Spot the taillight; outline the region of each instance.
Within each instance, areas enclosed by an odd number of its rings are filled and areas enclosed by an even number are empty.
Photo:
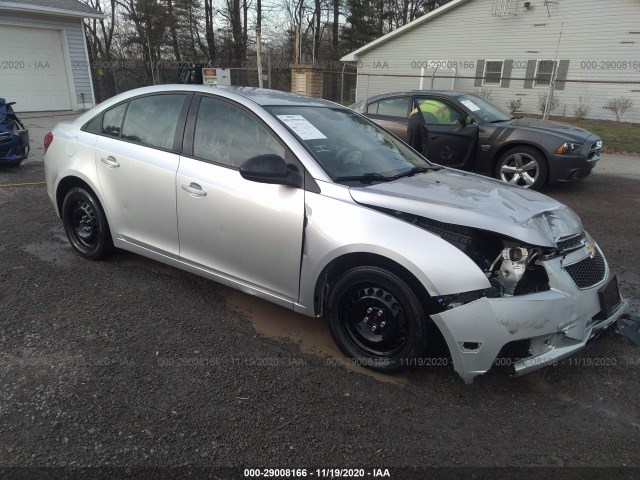
[[[46,152],[53,140],[53,134],[50,132],[46,134],[44,138],[44,150],[46,154]]]

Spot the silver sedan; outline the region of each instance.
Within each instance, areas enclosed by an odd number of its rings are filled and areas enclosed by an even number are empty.
[[[380,371],[397,371],[420,362],[427,355],[428,338],[438,332],[445,338],[456,371],[467,382],[490,369],[507,349],[518,353],[512,364],[517,375],[548,365],[579,350],[594,335],[614,322],[627,307],[602,253],[572,210],[540,193],[430,163],[397,138],[359,114],[332,103],[286,93],[258,89],[168,85],[134,90],[114,97],[69,123],[60,123],[45,139],[45,167],[48,193],[75,251],[89,259],[103,258],[116,246],[250,293],[309,316],[325,316],[336,344],[353,361]]]

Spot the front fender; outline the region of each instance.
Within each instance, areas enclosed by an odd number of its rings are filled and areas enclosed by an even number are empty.
[[[489,288],[490,284],[481,270],[467,255],[435,234],[391,216],[355,203],[347,198],[336,198],[307,192],[306,199],[307,222],[301,269],[299,308],[301,312],[313,315],[315,286],[318,278],[329,263],[339,257],[351,253],[370,253],[385,257],[397,263],[413,274],[431,296],[444,295]]]

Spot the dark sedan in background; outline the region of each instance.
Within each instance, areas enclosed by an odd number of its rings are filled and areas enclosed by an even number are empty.
[[[410,115],[417,110],[422,114],[426,139],[422,152],[430,161],[450,167],[477,172],[528,188],[538,189],[547,182],[572,181],[590,176],[595,165],[599,159],[602,147],[602,139],[589,131],[559,122],[529,118],[516,118],[503,112],[483,98],[465,92],[439,91],[408,91],[377,95],[355,103],[350,108],[365,115],[403,140],[408,141],[408,124]]]

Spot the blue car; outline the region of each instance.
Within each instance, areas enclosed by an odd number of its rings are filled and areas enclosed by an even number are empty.
[[[0,165],[15,166],[19,165],[23,160],[27,158],[29,151],[29,133],[14,112],[12,106],[15,102],[7,103],[4,98],[0,98]]]

